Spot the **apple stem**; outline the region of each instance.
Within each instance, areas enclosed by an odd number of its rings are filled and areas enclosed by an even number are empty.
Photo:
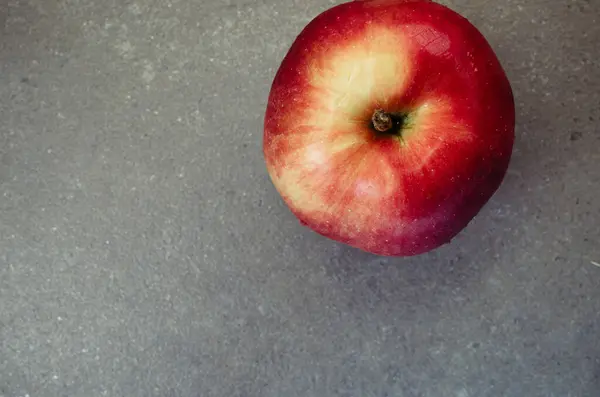
[[[374,128],[380,132],[387,132],[393,128],[393,121],[392,116],[388,113],[381,109],[376,109],[374,112],[371,120]]]

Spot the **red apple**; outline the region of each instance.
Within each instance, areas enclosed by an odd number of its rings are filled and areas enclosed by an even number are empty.
[[[466,19],[445,6],[425,0],[372,0],[350,2],[330,8],[310,22],[292,44],[274,78],[265,115],[263,148],[267,169],[274,185],[290,209],[300,221],[321,235],[375,254],[390,256],[406,256],[424,253],[450,241],[468,224],[495,192],[504,178],[513,149],[515,113],[511,86],[496,55],[482,34]]]

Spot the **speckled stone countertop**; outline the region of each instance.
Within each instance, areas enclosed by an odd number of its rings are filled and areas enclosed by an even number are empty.
[[[87,397],[104,396],[261,397],[328,396],[360,397],[594,397],[600,395],[600,265],[600,190],[600,3],[594,0],[444,2],[479,26],[497,52],[512,82],[517,106],[517,135],[514,154],[505,183],[476,219],[451,244],[425,255],[408,259],[380,258],[328,241],[300,226],[280,200],[265,171],[261,150],[263,114],[272,77],[290,43],[308,21],[335,3],[318,0],[201,1],[183,0],[9,0],[0,6],[0,397]]]

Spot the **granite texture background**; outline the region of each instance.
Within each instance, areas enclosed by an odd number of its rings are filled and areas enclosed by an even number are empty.
[[[425,255],[408,259],[380,258],[328,241],[300,226],[283,204],[267,177],[261,152],[263,111],[273,74],[291,42],[309,20],[337,2],[318,0],[201,1],[185,0],[3,0],[0,6],[0,397],[184,396],[220,397],[279,396],[442,397],[592,397],[600,395],[600,265],[600,175],[600,3],[594,0],[444,1],[480,28],[497,52],[511,80],[517,104],[517,137],[513,159],[505,183],[476,219],[451,244]]]

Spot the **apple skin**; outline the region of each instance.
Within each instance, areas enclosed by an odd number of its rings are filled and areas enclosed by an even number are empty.
[[[466,227],[496,191],[502,182],[511,158],[514,140],[515,108],[511,86],[495,53],[481,33],[466,19],[445,6],[426,0],[372,0],[349,2],[335,6],[316,17],[302,30],[283,59],[272,84],[264,121],[263,151],[267,170],[275,187],[287,205],[300,222],[325,237],[381,256],[410,256],[425,253],[447,243]],[[371,118],[376,108],[402,115],[402,121],[394,134],[376,133]]]

